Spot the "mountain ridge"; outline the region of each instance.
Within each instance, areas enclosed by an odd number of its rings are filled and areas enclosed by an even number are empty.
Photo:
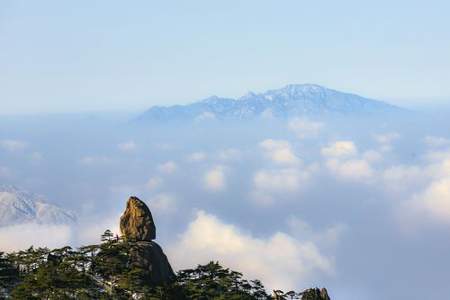
[[[0,227],[4,226],[24,224],[25,223],[52,224],[68,224],[76,222],[76,218],[75,214],[71,212],[54,205],[47,202],[44,197],[34,194],[12,185],[0,185]]]
[[[260,93],[250,92],[236,99],[218,96],[214,95],[192,103],[184,105],[160,106],[153,106],[141,115],[137,120],[144,121],[196,120],[209,119],[237,119],[243,120],[261,117],[287,118],[308,115],[340,115],[394,113],[403,112],[402,108],[377,100],[360,96],[356,94],[338,91],[315,84],[290,84],[278,89],[273,89]]]

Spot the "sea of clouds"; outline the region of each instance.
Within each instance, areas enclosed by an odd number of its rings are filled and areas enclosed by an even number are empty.
[[[31,245],[55,247],[69,244],[76,246],[97,242],[105,228],[118,233],[118,220],[129,195],[136,195],[146,202],[152,211],[157,225],[157,240],[163,247],[175,269],[187,268],[213,260],[240,271],[247,277],[261,279],[269,289],[277,288],[298,290],[312,286],[327,286],[334,299],[418,299],[447,295],[450,290],[444,279],[450,277],[450,261],[445,259],[450,247],[450,134],[446,119],[414,115],[404,118],[301,118],[283,121],[266,119],[241,123],[202,119],[184,126],[177,124],[142,124],[92,115],[88,116],[54,116],[0,120],[0,180],[46,196],[51,203],[75,211],[79,217],[77,225],[27,224],[0,227],[0,250],[4,251],[25,248]]]

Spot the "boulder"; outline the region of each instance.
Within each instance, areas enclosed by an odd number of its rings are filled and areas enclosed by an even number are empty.
[[[152,241],[156,236],[156,230],[152,215],[149,209],[145,203],[136,197],[130,197],[127,202],[126,209],[120,219],[120,229],[124,239],[130,243],[129,258],[130,266],[143,272],[146,276],[152,285],[157,286],[170,282],[176,277],[167,258],[162,249],[156,242]]]
[[[126,210],[123,214],[120,219],[120,229],[122,234],[126,239],[138,241],[151,241],[156,238],[156,230],[152,215],[149,209],[145,203],[136,197],[131,196],[127,202]]]

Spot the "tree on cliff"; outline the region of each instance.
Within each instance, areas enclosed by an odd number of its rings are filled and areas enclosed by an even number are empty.
[[[167,258],[162,249],[154,240],[156,236],[156,227],[149,209],[145,203],[135,197],[131,197],[127,202],[127,206],[120,223],[122,237],[114,236],[109,229],[102,234],[100,244],[89,245],[76,249],[65,247],[51,250],[47,248],[31,248],[6,255],[0,252],[0,298],[24,299],[168,299],[186,300],[191,299],[207,300],[211,299],[222,300],[226,299],[237,300],[288,299],[329,300],[326,290],[312,289],[300,293],[275,291],[273,297],[268,295],[260,281],[244,279],[241,273],[220,266],[218,262],[211,262],[205,265],[199,265],[194,269],[181,270],[175,275]]]

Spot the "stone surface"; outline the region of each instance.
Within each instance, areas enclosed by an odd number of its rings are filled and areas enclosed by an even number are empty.
[[[156,238],[156,230],[152,215],[149,209],[145,203],[136,197],[130,197],[127,203],[126,209],[120,219],[120,229],[122,234],[126,239],[138,241],[151,241]]]
[[[161,285],[165,283],[169,282],[175,278],[175,275],[173,271],[167,258],[162,249],[156,242],[141,241],[137,243],[132,247],[130,255],[130,259],[132,266],[145,270],[149,273],[150,280],[153,285]]]
[[[162,249],[156,242],[152,241],[156,236],[156,230],[152,215],[147,205],[136,197],[130,197],[127,202],[126,209],[120,219],[120,229],[124,238],[131,243],[130,254],[130,265],[135,268],[143,270],[147,274],[152,285],[161,285],[171,281],[176,277],[167,258]]]
[[[302,300],[330,300],[330,298],[326,289],[324,288],[321,289],[315,288],[311,289],[308,289],[302,292]]]

